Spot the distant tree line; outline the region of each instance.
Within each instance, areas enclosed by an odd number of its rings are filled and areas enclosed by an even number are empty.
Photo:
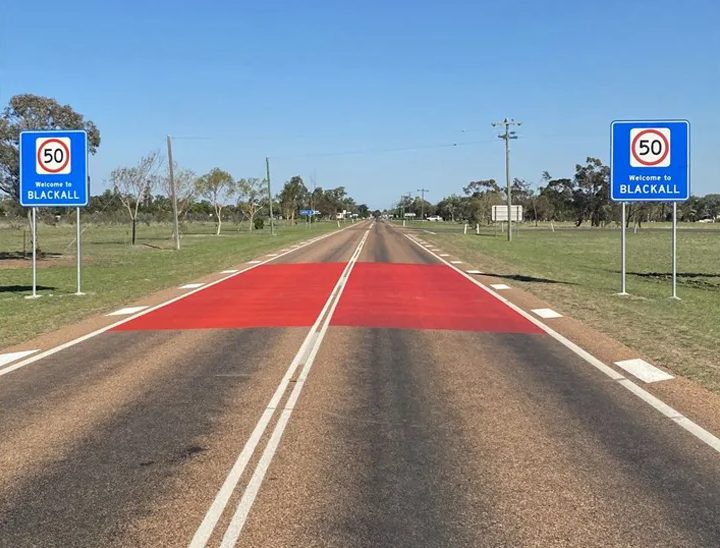
[[[620,204],[611,201],[609,191],[610,175],[609,168],[596,158],[588,157],[585,164],[577,164],[573,178],[555,178],[544,171],[538,184],[534,186],[523,179],[514,179],[511,187],[512,203],[523,206],[524,219],[528,222],[553,221],[572,221],[576,225],[605,226],[620,219]],[[482,224],[491,223],[492,206],[506,204],[506,191],[495,179],[483,179],[469,182],[463,189],[463,193],[447,196],[435,204],[423,202],[420,197],[403,197],[394,210],[413,213],[419,218],[423,210],[426,216],[435,215],[451,221],[468,221]],[[720,220],[720,194],[710,194],[703,196],[691,196],[689,200],[678,204],[678,220],[691,222],[706,219]],[[644,222],[671,220],[672,206],[667,203],[645,202],[629,204],[627,208],[627,223],[640,225]]]
[[[249,230],[262,228],[270,213],[270,203],[276,216],[295,224],[301,209],[311,209],[320,213],[315,217],[335,218],[339,213],[369,217],[368,206],[356,203],[343,186],[327,189],[317,187],[309,191],[300,176],[291,177],[274,197],[269,198],[266,180],[252,177],[238,179],[228,172],[217,167],[200,176],[174,164],[174,183],[179,222],[210,221],[216,223],[216,234],[221,234],[223,221],[248,222]],[[135,164],[114,169],[105,183],[107,189],[101,194],[91,196],[89,204],[84,210],[84,217],[94,223],[129,222],[132,230],[131,242],[135,243],[138,223],[171,222],[173,211],[171,184],[166,163],[159,152],[151,152],[138,160]],[[100,144],[100,132],[92,121],[88,121],[68,105],[61,105],[51,98],[25,94],[12,97],[0,116],[0,217],[18,223],[28,215],[29,210],[19,205],[19,136],[21,131],[35,129],[83,129],[88,132],[89,152],[94,155]],[[41,222],[54,223],[65,217],[73,223],[72,210],[65,208],[38,208]]]

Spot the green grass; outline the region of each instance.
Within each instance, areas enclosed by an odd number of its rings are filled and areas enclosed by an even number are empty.
[[[484,227],[477,236],[473,229],[463,236],[462,224],[415,222],[407,226],[429,230],[437,234],[421,233],[423,238],[437,244],[490,273],[494,273],[550,302],[562,312],[581,320],[631,347],[636,348],[655,362],[720,392],[720,226],[711,224],[693,224],[680,227],[678,234],[678,301],[671,300],[671,234],[668,224],[649,224],[638,231],[628,230],[627,269],[627,287],[630,297],[616,296],[620,289],[620,230],[577,228],[562,224],[554,233],[546,226],[535,228],[524,225],[511,243],[506,242],[506,235]]]
[[[83,226],[82,245],[82,289],[87,295],[76,297],[75,238],[75,226],[39,226],[38,244],[46,257],[38,261],[37,281],[41,298],[34,300],[25,299],[31,292],[32,276],[31,261],[22,259],[24,227],[16,228],[0,225],[0,349],[97,313],[105,312],[155,291],[193,280],[197,277],[229,267],[267,252],[307,238],[337,229],[336,222],[321,222],[310,225],[278,226],[276,237],[270,236],[268,230],[248,232],[245,226],[240,230],[231,224],[224,225],[223,235],[216,237],[213,224],[192,223],[185,226],[181,251],[175,252],[169,225],[139,225],[137,246],[129,246],[129,226]]]

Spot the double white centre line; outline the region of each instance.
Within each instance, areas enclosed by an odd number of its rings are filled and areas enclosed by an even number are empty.
[[[267,470],[276,452],[286,426],[289,420],[328,328],[334,312],[352,270],[368,238],[369,229],[364,234],[321,311],[287,370],[223,484],[190,543],[191,548],[205,547],[226,508],[229,501],[284,395],[292,378],[299,366],[303,366],[292,391],[282,410],[265,449],[243,493],[236,510],[223,537],[221,546],[226,547],[235,546],[261,485]]]

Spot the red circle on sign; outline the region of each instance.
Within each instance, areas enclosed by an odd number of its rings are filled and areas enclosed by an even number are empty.
[[[631,151],[633,156],[636,161],[646,166],[653,166],[663,162],[669,153],[670,147],[669,143],[665,135],[655,129],[647,129],[638,133],[633,140],[631,146]],[[651,133],[660,137],[664,144],[664,153],[659,159],[649,162],[639,158],[635,151],[635,145],[639,138],[647,133]]]
[[[66,144],[59,139],[55,138],[50,138],[42,143],[42,144],[38,149],[37,156],[37,160],[44,170],[50,173],[57,173],[63,170],[67,165],[70,159],[70,151]],[[65,160],[63,164],[59,167],[55,169],[49,168],[44,164],[41,158],[41,153],[47,144],[51,143],[57,143],[64,149],[65,153]]]

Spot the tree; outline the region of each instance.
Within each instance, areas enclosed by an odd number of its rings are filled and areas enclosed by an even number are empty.
[[[158,177],[157,172],[161,164],[159,152],[152,152],[146,156],[142,157],[136,166],[124,168],[117,168],[110,173],[110,181],[118,197],[128,213],[131,220],[132,228],[131,244],[136,245],[136,227],[139,209],[143,199],[158,183]]]
[[[29,94],[23,94],[12,97],[0,117],[0,190],[8,194],[15,200],[19,200],[19,156],[18,152],[20,131],[29,130],[48,130],[63,129],[86,130],[88,135],[88,150],[90,154],[95,154],[100,143],[100,133],[92,121],[86,121],[82,115],[73,110],[70,105],[60,105],[55,99]]]
[[[598,158],[587,157],[585,165],[576,165],[574,199],[577,214],[576,225],[580,225],[584,219],[589,218],[592,226],[599,226],[606,223],[610,219],[612,208],[609,198],[609,181],[610,171],[608,166],[604,166]]]
[[[492,205],[498,205],[502,204],[503,194],[494,179],[473,181],[462,189],[469,198],[468,205],[469,206],[468,215],[478,223],[490,222],[491,218]]]
[[[227,201],[233,197],[236,191],[236,184],[231,174],[218,168],[213,168],[211,171],[199,178],[196,182],[196,189],[198,193],[212,204],[217,221],[217,228],[216,235],[220,236],[222,221],[222,211]]]
[[[267,181],[262,179],[253,178],[242,179],[237,182],[238,193],[239,195],[238,206],[243,213],[248,218],[250,226],[248,230],[252,231],[254,227],[255,218],[258,212],[264,207],[265,197],[265,192]]]
[[[174,178],[178,217],[181,221],[186,215],[195,198],[196,190],[195,184],[198,176],[192,170],[179,168],[174,162]],[[172,189],[170,183],[169,175],[162,177],[162,187],[167,197],[172,197]]]
[[[293,176],[290,180],[285,183],[282,190],[279,195],[280,204],[285,218],[290,220],[291,224],[294,224],[295,216],[299,207],[308,201],[309,193],[300,176]]]

